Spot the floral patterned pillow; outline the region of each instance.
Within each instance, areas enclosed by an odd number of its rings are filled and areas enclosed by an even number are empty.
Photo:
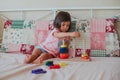
[[[21,44],[20,51],[21,53],[26,54],[32,54],[34,47],[34,45],[25,44]]]
[[[81,51],[88,49],[86,50],[90,50],[90,56],[98,57],[119,56],[120,56],[119,43],[117,37],[117,36],[114,25],[114,19],[110,18],[108,19],[98,19],[82,20],[78,20],[76,24],[76,31],[80,32],[81,36],[80,38],[74,38],[71,42],[72,47],[75,49],[75,54],[73,55],[77,56],[81,56],[79,55],[83,52]]]

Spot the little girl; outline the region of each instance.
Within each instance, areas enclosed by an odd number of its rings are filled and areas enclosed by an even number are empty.
[[[64,39],[67,41],[69,41],[69,37],[71,36],[76,37],[80,37],[80,33],[78,32],[68,32],[69,29],[71,24],[71,17],[69,13],[68,12],[60,11],[56,16],[53,24],[54,26],[54,28],[48,36],[45,41],[37,46],[36,47],[33,52],[32,55],[27,56],[25,60],[25,63],[40,63],[44,60],[52,58],[56,58],[59,52],[58,42]]]

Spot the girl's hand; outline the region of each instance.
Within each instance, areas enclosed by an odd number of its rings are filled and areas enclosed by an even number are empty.
[[[70,42],[70,36],[68,36],[63,40],[65,41],[65,45],[67,45],[68,46]]]
[[[70,36],[66,36],[66,40],[70,40]]]
[[[80,37],[80,33],[78,32],[72,32],[71,36],[76,37]]]

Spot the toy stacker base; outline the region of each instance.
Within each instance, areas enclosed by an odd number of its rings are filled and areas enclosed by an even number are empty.
[[[86,62],[91,61],[91,58],[87,59],[80,58],[80,61],[88,61]]]

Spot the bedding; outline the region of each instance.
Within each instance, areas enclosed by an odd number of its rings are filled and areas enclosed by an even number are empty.
[[[114,18],[98,19],[93,19],[95,18],[91,19],[83,20],[81,19],[77,20],[76,26],[76,30],[80,32],[81,36],[80,38],[74,39],[73,40],[73,45],[75,45],[76,52],[74,53],[79,53],[80,50],[86,50],[86,49],[90,50],[90,55],[93,56],[99,57],[103,56],[106,57],[111,56],[109,57],[113,56],[111,57],[115,56],[112,54],[112,52],[118,50],[119,52],[119,43],[118,38],[114,24],[115,19]],[[75,55],[78,56],[80,55]],[[95,52],[97,53],[94,53]]]
[[[78,57],[67,59],[63,59],[55,58],[47,60],[40,64],[25,64],[23,63],[25,56],[24,54],[20,54],[18,53],[16,54],[0,53],[0,80],[120,80],[120,62],[120,58],[118,57],[91,57],[92,61],[88,62],[86,62],[80,61],[80,57]],[[67,66],[64,66],[59,69],[49,69],[49,67],[45,65],[46,61],[53,61],[54,64],[60,64],[58,63],[63,62],[67,64]],[[37,69],[42,69],[48,72],[44,73],[38,74],[33,74],[32,71]]]
[[[82,54],[80,52],[89,50],[88,54],[93,57],[104,57],[102,56],[106,57],[110,56],[110,57],[115,55],[115,56],[117,55],[112,53],[116,51],[116,50],[119,51],[119,44],[118,37],[116,33],[116,30],[114,24],[114,19],[112,18],[108,18],[104,19],[88,19],[84,20],[80,19],[72,21],[70,30],[68,31],[79,31],[81,35],[81,37],[79,38],[75,38],[71,37],[70,46],[69,48],[74,51],[72,51],[72,53],[69,50],[71,58],[72,57],[78,57]],[[33,49],[32,48],[29,52],[23,51],[21,51],[21,48],[22,44],[31,45],[39,45],[39,43],[43,42],[46,38],[53,28],[53,21],[49,20],[44,21],[36,20],[37,21],[33,20],[9,20],[5,22],[4,26],[5,26],[3,35],[2,48],[5,48],[6,52],[21,52],[27,54],[31,54]],[[14,47],[13,49],[14,45],[18,46],[15,49]],[[72,54],[73,52],[75,54]],[[30,49],[29,47],[28,49]],[[105,53],[102,53],[103,52]],[[79,53],[81,54],[78,54]]]

